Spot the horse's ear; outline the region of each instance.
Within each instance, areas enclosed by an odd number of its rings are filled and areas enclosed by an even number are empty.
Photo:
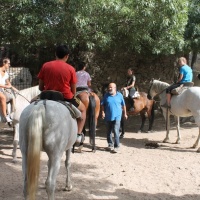
[[[153,83],[154,79],[153,77],[150,82],[150,84]]]
[[[160,81],[160,77],[158,80]]]

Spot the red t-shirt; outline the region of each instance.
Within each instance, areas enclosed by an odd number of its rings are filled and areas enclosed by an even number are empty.
[[[61,92],[63,94],[64,98],[69,99],[73,98],[74,95],[71,90],[71,84],[76,84],[77,80],[75,70],[72,66],[68,64],[63,61],[59,60],[53,60],[55,61],[46,62],[42,67],[38,75],[38,78],[42,80],[44,83],[45,90],[53,90]]]

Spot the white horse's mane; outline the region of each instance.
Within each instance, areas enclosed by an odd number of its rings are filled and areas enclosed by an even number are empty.
[[[169,85],[168,83],[157,80],[154,80],[153,82],[153,86],[156,92],[157,90],[158,94],[159,92],[167,88]]]

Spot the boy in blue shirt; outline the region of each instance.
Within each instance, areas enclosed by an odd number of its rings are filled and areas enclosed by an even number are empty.
[[[179,70],[179,77],[176,83],[170,86],[166,89],[166,94],[167,102],[163,105],[160,106],[163,107],[168,108],[172,107],[170,106],[171,96],[171,91],[176,88],[180,86],[180,85],[188,82],[192,82],[193,78],[193,75],[191,67],[190,68],[187,64],[187,62],[186,58],[182,57],[181,56],[178,60],[178,63],[180,67]]]

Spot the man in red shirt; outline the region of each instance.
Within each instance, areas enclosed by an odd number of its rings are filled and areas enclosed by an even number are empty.
[[[78,127],[78,129],[77,142],[81,142],[84,138],[83,139],[84,136],[82,132],[85,122],[86,116],[86,109],[84,105],[80,100],[75,97],[76,89],[76,83],[77,81],[75,69],[70,65],[65,62],[68,60],[69,54],[69,50],[67,46],[65,45],[61,45],[57,46],[55,54],[56,54],[56,60],[44,63],[38,75],[39,81],[39,88],[41,91],[46,90],[53,90],[58,91],[62,93],[66,101],[70,102],[81,111],[82,117],[77,119]]]

